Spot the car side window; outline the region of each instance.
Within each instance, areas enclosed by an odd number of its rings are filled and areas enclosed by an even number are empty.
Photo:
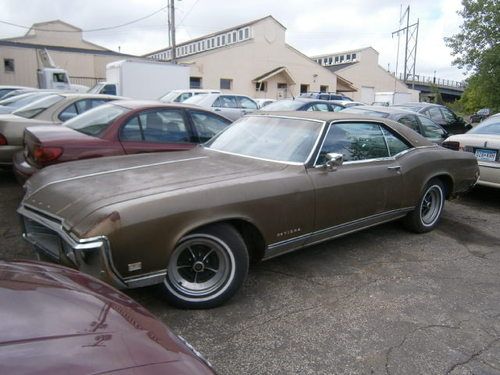
[[[319,111],[326,112],[330,111],[328,104],[324,103],[314,103],[308,107],[307,111]]]
[[[72,103],[71,105],[67,107],[59,114],[58,118],[63,122],[64,122],[78,115],[78,111],[76,106],[75,103]]]
[[[441,112],[438,108],[437,108],[434,107],[427,110],[426,113],[432,120],[438,123],[442,122],[443,120],[443,118]]]
[[[190,142],[190,137],[181,110],[151,110],[144,113],[140,114],[139,118],[143,133],[144,140],[148,142],[163,143],[169,143]]]
[[[449,109],[445,108],[441,108],[441,110],[444,120],[445,118],[446,123],[452,123],[456,121],[456,117],[454,113],[452,113]]]
[[[340,111],[345,108],[339,105],[334,104],[330,104],[330,108],[331,107],[333,112],[338,112]]]
[[[141,124],[138,116],[135,116],[127,122],[121,129],[120,134],[120,141],[144,141],[144,136],[142,130]]]
[[[99,99],[83,99],[85,100],[80,100],[76,102],[75,103],[78,113],[79,114],[83,113],[93,108],[101,105],[107,102],[107,100]]]
[[[401,152],[411,148],[411,146],[405,142],[399,137],[394,133],[388,129],[382,127],[382,131],[388,148],[389,148],[389,152],[390,156],[393,156],[398,154]]]
[[[342,154],[345,162],[371,159],[389,157],[389,151],[385,141],[381,127],[377,124],[371,123],[340,123],[331,125],[326,136],[318,157],[317,164],[324,164],[327,153],[335,153]]]
[[[190,93],[183,93],[177,97],[174,101],[175,102],[183,102],[192,96],[192,94]]]
[[[446,131],[436,124],[431,120],[424,116],[419,116],[418,118],[422,126],[423,132],[423,136],[427,138],[434,139],[440,139],[445,137],[446,133]]]
[[[256,110],[258,108],[255,102],[254,102],[248,98],[241,96],[240,98],[239,96],[240,107],[246,109],[254,109]]]
[[[418,121],[416,117],[416,116],[411,115],[407,115],[402,117],[397,121],[400,123],[410,128],[415,131],[415,132],[420,133],[420,130]]]
[[[196,130],[198,134],[199,140],[202,143],[207,141],[231,124],[230,120],[223,119],[223,118],[210,113],[198,111],[189,111],[193,123]]]
[[[212,106],[212,107],[227,108],[236,108],[238,107],[234,96],[230,96],[222,95],[216,100]]]

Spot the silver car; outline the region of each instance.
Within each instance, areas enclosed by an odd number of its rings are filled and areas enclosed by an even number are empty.
[[[238,119],[247,114],[258,110],[258,106],[256,102],[247,96],[230,94],[208,94],[206,95],[200,95],[194,96],[184,101],[183,103],[196,105],[213,110],[233,121]]]

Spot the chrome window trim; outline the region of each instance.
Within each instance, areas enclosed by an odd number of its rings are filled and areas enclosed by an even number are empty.
[[[247,155],[224,151],[203,146],[204,149],[231,155],[245,157],[258,160],[273,162],[290,165],[303,166],[307,164],[312,157],[323,134],[325,126],[328,121],[321,120],[290,116],[285,116],[262,114],[252,114],[245,117],[265,117],[285,119],[302,120],[312,122],[317,122],[322,124],[321,128],[315,141],[307,158],[304,162],[298,162],[282,161],[263,158]]]
[[[413,146],[408,149],[404,150],[399,153],[392,156],[382,158],[362,159],[364,160],[347,161],[343,163],[343,165],[356,164],[368,162],[367,163],[384,161],[395,160],[406,153],[415,149],[420,148]],[[333,120],[328,124],[328,128],[325,134],[314,163],[312,168],[317,168],[321,166],[317,164],[320,154],[321,149],[322,149],[327,136],[329,131],[331,127],[338,123],[346,123],[344,122],[353,123],[359,123],[360,120],[350,119],[343,119],[341,120]],[[387,149],[389,156],[390,152],[385,137],[382,132]],[[377,124],[377,125],[381,126],[380,122],[372,121],[367,121],[365,122]],[[435,147],[433,146],[419,146],[422,147]],[[411,144],[408,140],[404,139],[409,143]],[[361,120],[362,121],[366,120]]]

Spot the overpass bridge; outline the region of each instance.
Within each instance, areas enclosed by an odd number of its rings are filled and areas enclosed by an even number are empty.
[[[418,75],[413,76],[409,75],[405,81],[402,73],[398,78],[406,83],[408,87],[419,91],[423,94],[433,94],[435,89],[440,93],[444,101],[453,101],[459,99],[463,93],[465,88],[465,83],[457,81],[428,76]]]

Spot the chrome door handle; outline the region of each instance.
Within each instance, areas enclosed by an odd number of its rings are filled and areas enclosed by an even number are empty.
[[[390,166],[386,169],[391,170],[399,170],[397,171],[401,170],[401,166]]]

